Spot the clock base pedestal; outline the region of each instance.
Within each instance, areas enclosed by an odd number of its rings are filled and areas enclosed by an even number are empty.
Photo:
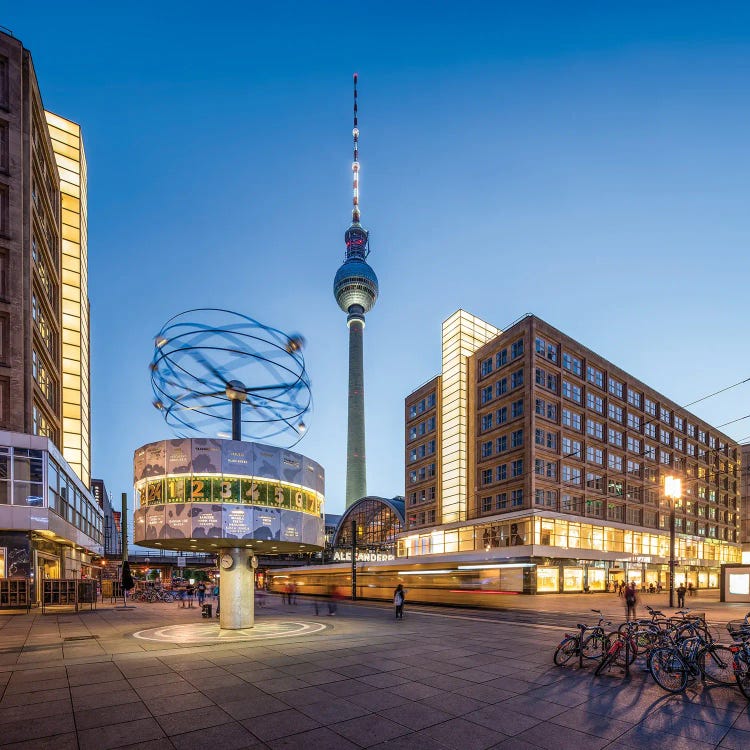
[[[251,566],[252,550],[245,548],[220,549],[219,558],[221,562],[224,555],[230,555],[234,562],[228,570],[220,562],[219,604],[220,602],[219,622],[220,628],[234,630],[254,627],[254,570]]]

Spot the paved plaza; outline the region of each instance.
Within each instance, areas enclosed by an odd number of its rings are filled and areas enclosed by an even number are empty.
[[[670,748],[676,750],[742,749],[750,747],[750,709],[737,689],[693,686],[682,696],[669,696],[636,666],[628,682],[617,676],[593,678],[593,669],[556,668],[551,656],[565,626],[599,604],[613,616],[620,611],[616,597],[514,597],[505,611],[488,612],[430,607],[407,607],[406,619],[395,622],[390,608],[375,603],[342,604],[331,618],[324,603],[316,616],[312,601],[300,598],[297,605],[284,605],[273,595],[258,613],[258,628],[228,637],[195,609],[182,609],[174,604],[143,604],[124,612],[102,605],[96,612],[0,615],[0,745],[11,748],[104,750],[125,747],[147,750],[206,748],[339,749],[363,747],[426,750],[501,748],[505,750],[610,750]],[[709,598],[692,603],[726,619],[743,616],[743,607],[723,608]],[[533,609],[544,610],[533,623]]]

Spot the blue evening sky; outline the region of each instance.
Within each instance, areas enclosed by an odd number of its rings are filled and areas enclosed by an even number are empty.
[[[132,452],[138,445],[171,435],[152,405],[147,367],[155,334],[167,318],[189,307],[212,306],[235,309],[286,331],[302,331],[316,401],[308,435],[297,448],[327,468],[327,512],[341,512],[344,502],[348,330],[331,292],[333,275],[344,257],[343,233],[350,219],[351,73],[360,72],[362,221],[372,231],[370,261],[380,278],[381,297],[367,320],[365,344],[369,492],[390,496],[404,492],[403,398],[440,369],[440,323],[460,306],[501,327],[529,311],[536,314],[682,404],[750,376],[750,350],[743,332],[748,290],[750,7],[746,2],[522,3],[433,2],[405,3],[51,3],[5,3],[0,19],[31,50],[46,107],[83,124],[89,169],[89,241],[93,398],[93,471],[116,494],[132,490]],[[748,414],[750,383],[695,407],[695,413],[717,425]],[[750,436],[750,419],[725,428],[735,439]]]

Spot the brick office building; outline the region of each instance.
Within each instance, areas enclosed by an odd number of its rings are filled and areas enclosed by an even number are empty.
[[[612,581],[627,580],[642,584],[666,584],[669,549],[669,507],[662,491],[665,475],[681,477],[684,493],[676,508],[678,579],[703,587],[717,587],[720,563],[740,560],[740,447],[725,435],[643,383],[535,316],[526,316],[503,332],[460,310],[443,325],[443,372],[406,398],[406,531],[399,540],[399,554],[415,562],[458,560],[487,563],[487,576],[476,584],[526,592],[604,590]]]
[[[101,510],[90,495],[89,312],[87,288],[86,162],[79,125],[45,110],[30,53],[14,36],[0,31],[0,577],[76,577],[90,574],[92,554],[100,551],[102,528]]]

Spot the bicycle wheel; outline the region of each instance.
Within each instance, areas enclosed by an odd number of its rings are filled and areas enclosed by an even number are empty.
[[[644,630],[637,630],[634,634],[634,639],[638,649],[638,653],[641,654],[646,653],[655,647],[656,647],[658,639],[658,633],[650,629],[646,629]]]
[[[553,660],[556,665],[561,666],[565,664],[578,655],[578,639],[573,636],[567,636],[558,646],[553,657]]]
[[[679,651],[673,648],[657,648],[650,653],[648,661],[648,669],[657,684],[666,691],[672,693],[680,693],[685,690],[688,682],[688,669]]]
[[[734,655],[733,666],[736,681],[740,690],[746,699],[750,700],[750,665],[745,654],[741,652]]]
[[[703,676],[715,683],[722,685],[732,685],[736,682],[733,664],[733,656],[729,647],[717,644],[710,644],[700,651],[697,662]]]
[[[637,657],[639,652],[632,638],[628,645],[623,638],[621,647],[616,657],[616,664],[624,669],[626,666],[626,656],[627,658],[627,665],[631,665]]]
[[[620,656],[621,646],[621,641],[615,641],[612,645],[603,659],[597,667],[595,671],[595,675],[598,676],[610,671],[615,667],[621,668],[622,666],[617,663],[618,657]]]
[[[581,650],[584,657],[588,659],[601,659],[606,653],[610,644],[609,638],[602,633],[595,633],[584,639],[581,646]]]

